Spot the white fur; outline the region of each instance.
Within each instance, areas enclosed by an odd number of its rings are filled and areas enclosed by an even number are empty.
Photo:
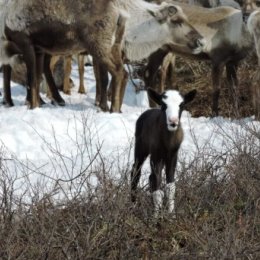
[[[157,217],[161,208],[162,208],[164,193],[162,190],[159,189],[157,190],[152,193],[152,197],[154,206],[154,213],[155,217]]]
[[[151,16],[148,12],[148,10],[156,12],[163,6],[167,5],[165,2],[160,5],[153,4],[140,0],[130,0],[126,1],[122,0],[117,0],[116,5],[120,8],[124,9],[129,14],[130,18],[126,21],[125,40],[124,48],[127,58],[131,60],[140,60],[147,57],[163,45],[167,43],[179,43],[183,44],[184,35],[188,32],[188,27],[183,26],[183,27],[170,30],[168,23],[163,24],[159,24],[154,17]],[[175,6],[178,10],[178,12],[185,16],[179,6]],[[195,52],[198,53],[202,51],[202,48],[198,48]]]
[[[125,37],[125,48],[126,56],[131,60],[140,60],[147,57],[153,52],[165,44],[169,43],[177,45],[187,45],[187,40],[185,36],[191,31],[191,27],[184,23],[180,26],[173,29],[171,29],[167,23],[159,24],[154,18],[150,18],[132,29],[133,30],[129,30]],[[206,41],[201,40],[201,46],[199,46],[195,49],[193,51],[194,54],[200,53],[203,49]]]
[[[127,58],[133,61],[138,60],[145,58],[162,46],[163,44],[169,40],[169,32],[165,25],[160,25],[148,12],[148,10],[155,12],[159,10],[159,6],[155,4],[148,3],[144,1],[136,0],[131,0],[127,1],[117,0],[116,3],[120,8],[125,8],[123,9],[129,13],[130,19],[128,19],[126,23],[125,36],[125,41],[124,48]]]
[[[169,121],[172,119],[178,119],[179,117],[180,108],[180,104],[184,101],[183,98],[178,91],[172,90],[168,90],[165,94],[166,98],[163,98],[163,102],[167,105],[166,113],[167,127],[169,131],[174,131],[177,129],[179,122],[176,121],[176,126],[174,127],[170,124],[173,124]]]
[[[254,10],[256,11],[252,12],[248,18],[247,22],[247,26],[250,33],[253,35],[254,30],[257,19],[256,18],[256,14],[257,16],[260,12],[260,8],[259,10]]]
[[[8,0],[0,0],[0,65],[5,64],[12,64],[16,62],[17,55],[15,55],[11,57],[6,53],[6,47],[8,43],[8,41],[7,41],[4,33],[4,29],[7,12],[6,11],[8,7]]]
[[[250,33],[253,36],[254,40],[255,48],[257,53],[258,61],[258,66],[260,66],[260,41],[259,34],[260,16],[260,9],[257,10],[251,13],[247,21],[247,26]]]
[[[175,208],[175,191],[176,187],[174,182],[166,184],[165,193],[165,195],[167,199],[167,203],[168,211],[169,213],[173,213]]]

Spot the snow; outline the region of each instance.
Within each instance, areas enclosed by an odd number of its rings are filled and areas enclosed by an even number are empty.
[[[30,110],[24,105],[25,97],[25,88],[12,82],[12,94],[15,106],[10,108],[0,106],[0,141],[2,162],[6,168],[4,175],[13,181],[16,194],[25,194],[31,196],[43,188],[42,193],[53,192],[59,179],[65,189],[77,190],[77,177],[87,169],[88,172],[94,172],[96,168],[104,163],[106,168],[109,168],[115,179],[119,178],[123,169],[130,169],[133,162],[133,150],[135,123],[139,115],[148,108],[148,102],[146,92],[135,93],[133,85],[128,83],[121,114],[104,113],[94,106],[95,90],[95,81],[91,67],[86,67],[85,78],[85,85],[88,90],[87,95],[77,94],[78,78],[77,66],[73,66],[72,77],[76,86],[72,90],[72,96],[62,95],[66,102],[66,107],[59,107],[51,105],[49,100],[42,93],[42,96],[47,103],[43,107]],[[235,149],[234,142],[238,136],[247,135],[251,129],[260,131],[260,122],[255,121],[253,117],[240,120],[231,120],[227,118],[218,117],[213,119],[202,117],[193,119],[188,112],[184,111],[182,120],[185,136],[180,153],[180,161],[191,162],[198,153],[208,151],[209,158],[215,154],[229,152]],[[94,187],[99,181],[94,174],[89,177]],[[149,162],[145,162],[145,167],[146,177],[149,172]],[[66,182],[75,177],[75,183],[66,186]],[[2,93],[2,74],[0,74],[0,90]],[[143,182],[148,182],[145,176]]]

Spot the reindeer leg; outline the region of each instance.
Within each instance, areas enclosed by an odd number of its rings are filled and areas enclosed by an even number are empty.
[[[2,66],[3,70],[3,73],[4,89],[3,104],[8,107],[14,106],[11,95],[11,73],[12,69],[10,65],[4,65]]]
[[[46,104],[45,103],[40,96],[40,84],[43,78],[42,78],[44,62],[44,57],[45,55],[41,52],[37,53],[36,51],[36,80],[37,84],[36,87],[38,95],[38,97],[40,105]]]
[[[99,85],[100,91],[100,105],[99,103],[100,108],[104,111],[108,111],[109,109],[107,103],[107,96],[108,98],[107,92],[107,88],[109,80],[108,76],[108,72],[106,68],[106,67],[101,64],[99,64],[99,81],[100,87]]]
[[[96,58],[93,57],[93,65],[94,73],[96,81],[96,89],[95,104],[96,106],[100,106],[101,94],[101,89],[100,76],[101,78],[100,72],[99,65],[96,59]]]
[[[107,88],[109,79],[108,78],[108,72],[105,66],[99,62],[97,62],[96,58],[93,58],[93,62],[94,72],[96,80],[96,92],[95,105],[100,107],[103,111],[107,111],[109,110],[107,102]]]
[[[228,62],[226,65],[226,71],[228,83],[230,95],[231,95],[234,105],[234,107],[237,114],[238,111],[238,104],[239,98],[238,87],[237,70],[237,66],[238,66],[237,62]]]
[[[138,144],[140,142],[136,142],[134,156],[135,157],[133,166],[131,172],[131,198],[132,202],[135,202],[136,200],[136,191],[141,175],[141,170],[142,166],[148,155],[143,149],[142,145]]]
[[[86,93],[84,85],[84,59],[85,55],[83,54],[78,54],[77,59],[78,57],[78,67],[79,73],[80,85],[78,91],[78,93],[84,94]]]
[[[24,54],[24,59],[27,69],[27,80],[28,84],[27,91],[26,101],[30,108],[32,109],[40,106],[39,93],[39,89],[37,86],[37,79],[36,70],[37,72],[36,63],[36,55],[33,46],[26,46],[29,47],[25,49]]]
[[[260,31],[255,29],[254,34],[254,39],[256,51],[258,59],[258,66],[256,69],[256,71],[253,77],[252,94],[252,101],[254,109],[255,116],[256,120],[260,120],[260,85],[259,87],[260,77],[259,73],[260,69]]]
[[[65,56],[64,67],[64,76],[63,91],[64,93],[69,95],[71,94],[70,85],[71,65],[72,67],[72,57],[70,54],[69,56]]]
[[[171,61],[170,59],[169,65],[167,71],[166,85],[166,89],[176,89],[175,84],[176,84],[175,67],[176,60],[176,56],[172,54]]]
[[[123,90],[121,90],[122,85],[125,81],[124,79],[127,72],[125,71],[123,66],[120,66],[119,63],[116,70],[115,70],[112,68],[110,68],[110,72],[112,75],[111,85],[112,89],[111,107],[110,111],[113,112],[121,112],[121,106],[122,102],[121,98],[123,94],[125,87],[125,85]]]
[[[260,76],[258,75],[256,76],[257,80],[258,81],[254,81],[253,86],[253,103],[255,116],[256,120],[260,120],[260,88],[259,84],[260,80]]]
[[[124,69],[122,61],[118,63],[116,63],[113,59],[105,58],[104,56],[104,58],[100,63],[105,66],[111,75],[112,77],[110,85],[110,87],[112,90],[112,96],[110,112],[120,112],[121,104],[122,103],[121,98],[122,93],[121,92],[122,81],[124,78]]]
[[[47,54],[46,53],[44,60],[44,74],[49,87],[51,100],[52,100],[52,103],[57,104],[60,106],[65,106],[65,102],[63,98],[61,96],[54,81],[53,74],[52,76],[51,66],[55,66],[50,62],[53,60],[51,56]]]
[[[218,106],[220,91],[220,87],[221,81],[220,79],[222,75],[223,69],[223,64],[214,64],[212,68],[212,83],[213,87],[212,100],[212,116],[218,116]]]
[[[171,63],[172,57],[173,57],[175,56],[171,53],[168,53],[165,57],[162,64],[161,69],[161,77],[159,85],[159,93],[163,93],[165,89],[167,76],[168,76],[168,69]]]
[[[124,67],[122,59],[122,48],[121,48],[125,27],[126,18],[122,16],[118,17],[117,29],[115,32],[115,41],[111,49],[110,58],[110,59],[105,60],[104,65],[106,66],[112,77],[110,88],[112,90],[111,107],[110,111],[113,112],[120,112],[121,107],[123,100],[124,93],[127,80],[127,75],[128,75]]]
[[[128,72],[125,70],[123,70],[123,78],[121,83],[120,92],[120,108],[122,105],[124,96],[127,83],[128,79]]]
[[[122,16],[120,16],[117,23],[117,28],[115,36],[115,42],[112,48],[112,51],[114,58],[117,62],[119,64],[124,68],[123,61],[122,52],[122,43],[125,30],[126,17]],[[124,69],[122,71],[122,77],[120,89],[120,107],[122,106],[125,90],[127,84],[128,76],[128,72]]]
[[[175,170],[177,162],[177,153],[173,155],[172,155],[167,158],[166,167],[166,191],[165,191],[167,200],[167,204],[168,212],[172,214],[175,208],[175,184],[174,180],[175,174]]]

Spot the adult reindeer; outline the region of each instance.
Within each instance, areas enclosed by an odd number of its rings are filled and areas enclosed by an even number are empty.
[[[126,54],[139,59],[144,58],[167,42],[171,42],[188,45],[193,49],[201,50],[201,43],[198,41],[201,37],[188,22],[180,7],[170,4],[165,4],[162,6],[147,3],[141,0],[131,0],[127,1],[121,0],[81,0],[77,1],[69,0],[47,0],[43,1],[39,0],[9,0],[6,9],[7,14],[5,23],[6,31],[6,38],[10,41],[14,41],[23,53],[30,53],[31,61],[28,73],[30,79],[29,84],[31,91],[31,108],[39,106],[39,81],[42,71],[43,57],[44,53],[54,55],[78,53],[83,51],[87,51],[91,55],[111,73],[112,77],[111,83],[112,89],[112,93],[111,112],[119,112],[121,105],[127,78],[127,73],[124,69],[119,49],[123,43],[116,43],[116,48],[114,40],[117,27],[128,17],[125,26],[126,31],[124,35],[123,46]],[[186,27],[185,33],[172,25],[171,17],[181,20],[185,23]],[[157,19],[148,12],[149,9],[152,12],[160,11],[166,14],[165,19]],[[135,33],[140,26],[145,29],[142,39],[138,39]],[[21,38],[15,36],[19,33],[24,33],[24,41],[28,44],[21,44]],[[159,39],[157,35],[163,35]],[[106,109],[107,105],[102,108]]]
[[[237,74],[236,72],[239,61],[245,57],[247,53],[253,46],[252,39],[243,21],[242,11],[229,7],[206,8],[178,3],[173,1],[167,1],[180,6],[198,32],[204,37],[207,43],[203,53],[194,55],[187,50],[179,50],[170,45],[166,45],[155,53],[150,58],[149,62],[145,71],[144,79],[147,87],[152,87],[155,73],[160,66],[165,56],[170,52],[200,60],[210,60],[212,65],[212,84],[213,88],[212,97],[212,112],[213,116],[218,115],[218,102],[220,93],[221,81],[221,76],[225,66],[226,68],[227,79],[231,91],[235,94],[238,84]],[[233,93],[235,105],[237,106],[236,101],[237,97]]]

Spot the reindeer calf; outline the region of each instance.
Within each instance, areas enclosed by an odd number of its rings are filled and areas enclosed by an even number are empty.
[[[132,201],[136,201],[136,190],[141,174],[141,167],[146,158],[150,155],[151,174],[149,178],[150,185],[154,206],[155,215],[157,216],[162,206],[164,193],[160,188],[161,182],[161,173],[164,166],[165,166],[166,178],[166,193],[168,212],[170,213],[174,211],[175,184],[174,181],[178,152],[183,139],[183,130],[180,121],[182,112],[186,104],[193,100],[196,94],[196,90],[193,90],[183,96],[177,91],[173,90],[169,90],[161,94],[149,88],[148,90],[148,94],[161,108],[147,110],[139,117],[136,123],[135,142],[134,163],[131,174],[131,193]]]

